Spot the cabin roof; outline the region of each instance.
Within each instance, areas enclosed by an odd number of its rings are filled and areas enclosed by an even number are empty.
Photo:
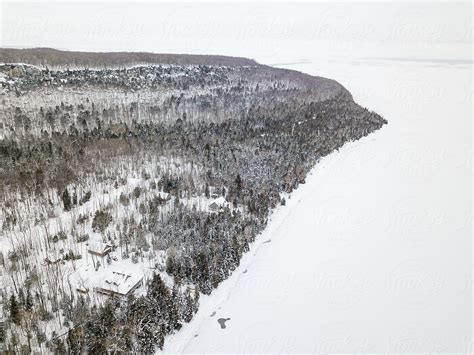
[[[111,245],[106,243],[98,242],[90,242],[87,248],[88,248],[88,251],[90,251],[98,253],[102,253],[106,251],[107,249],[111,248]]]
[[[144,277],[130,272],[124,271],[118,271],[112,271],[105,276],[102,280],[100,284],[100,288],[110,291],[125,295],[129,293]]]

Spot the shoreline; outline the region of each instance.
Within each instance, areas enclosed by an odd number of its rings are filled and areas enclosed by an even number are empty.
[[[319,170],[327,168],[330,163],[336,156],[361,145],[367,140],[371,138],[373,139],[372,135],[385,127],[382,128],[358,140],[349,142],[345,144],[339,149],[322,158],[315,164],[306,177],[306,182],[298,186],[291,194],[285,195],[286,202],[285,206],[280,205],[273,210],[268,220],[268,224],[262,233],[258,235],[250,246],[249,251],[242,256],[240,264],[227,279],[222,282],[210,295],[201,295],[200,300],[199,310],[194,316],[190,323],[184,324],[182,328],[177,332],[166,337],[163,349],[156,352],[157,354],[164,353],[184,353],[195,337],[203,323],[209,317],[213,317],[216,321],[216,330],[219,325],[217,321],[218,317],[226,317],[231,315],[219,314],[219,311],[237,286],[241,277],[245,277],[252,264],[256,259],[261,248],[271,247],[272,243],[279,239],[273,239],[272,234],[282,226],[287,218],[292,214],[294,207],[300,203],[303,198],[307,197],[307,193],[312,190],[317,182]],[[229,319],[228,326],[232,326],[232,319]]]

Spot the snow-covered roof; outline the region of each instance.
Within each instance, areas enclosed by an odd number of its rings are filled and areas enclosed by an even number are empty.
[[[220,207],[220,205],[215,202],[213,202],[208,206],[212,209],[216,209]]]
[[[138,283],[142,281],[143,276],[128,272],[124,271],[110,271],[101,281],[99,288],[124,295],[128,294]]]
[[[50,263],[56,263],[62,260],[62,255],[60,255],[58,251],[52,250],[54,251],[50,251],[43,260],[43,265],[46,265]]]
[[[223,207],[228,206],[228,203],[223,196],[210,200],[212,201],[208,206],[211,211],[216,211]]]
[[[94,241],[93,241],[89,243],[88,247],[88,251],[96,252],[97,253],[101,253],[105,252],[108,248],[112,248],[110,244]]]

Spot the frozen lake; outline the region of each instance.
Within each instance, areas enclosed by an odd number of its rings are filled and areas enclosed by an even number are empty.
[[[240,268],[209,297],[203,297],[201,309],[194,320],[168,341],[165,350],[191,352],[440,352],[468,351],[471,341],[471,105],[471,64],[385,59],[341,60],[330,61],[302,61],[285,67],[336,79],[349,89],[357,102],[383,115],[390,123],[381,130],[359,141],[347,145],[318,164],[305,184],[296,191],[287,205],[276,212],[268,228],[245,257]],[[217,320],[221,318],[228,319],[223,330]]]

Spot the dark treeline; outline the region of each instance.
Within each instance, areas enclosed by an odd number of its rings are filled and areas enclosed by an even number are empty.
[[[65,51],[49,48],[15,49],[16,48],[0,48],[0,62],[9,63],[23,63],[47,67],[65,66],[70,67],[120,67],[137,64],[163,64],[186,65],[208,65],[231,66],[255,65],[255,61],[246,58],[212,55],[161,54],[142,52],[93,52]]]

